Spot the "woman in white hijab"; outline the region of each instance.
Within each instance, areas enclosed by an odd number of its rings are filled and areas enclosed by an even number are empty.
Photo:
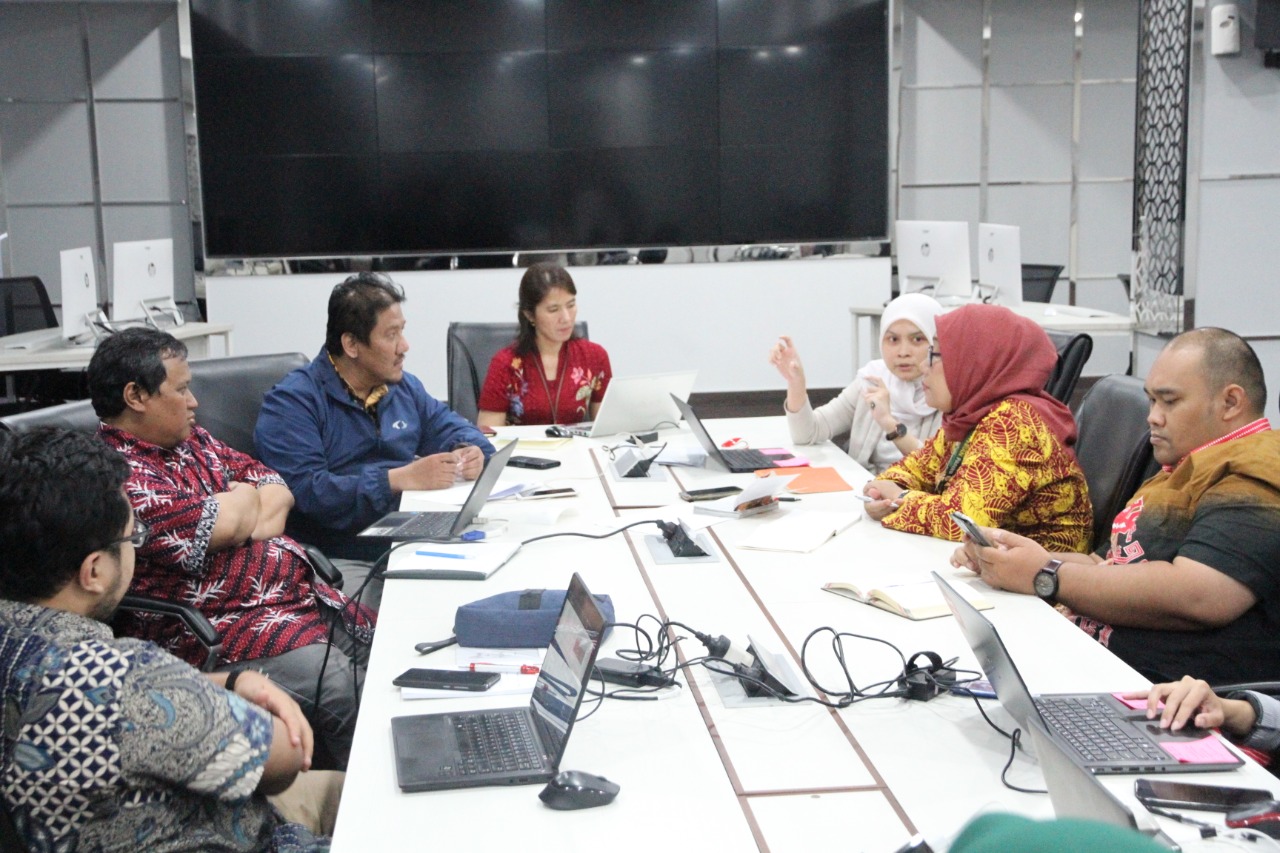
[[[770,361],[787,381],[787,395],[784,407],[792,440],[799,444],[816,444],[849,430],[849,454],[871,472],[878,473],[920,447],[939,428],[941,415],[925,403],[921,381],[924,374],[926,353],[936,334],[935,319],[944,310],[938,302],[922,294],[904,294],[888,304],[882,316],[881,359],[872,360],[858,371],[854,381],[835,399],[815,410],[809,403],[803,367],[797,350],[789,337],[783,336],[770,352]]]

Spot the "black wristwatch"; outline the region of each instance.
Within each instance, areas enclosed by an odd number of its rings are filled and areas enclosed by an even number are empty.
[[[1059,589],[1059,582],[1058,571],[1062,564],[1060,559],[1052,559],[1041,568],[1033,578],[1033,586],[1035,594],[1043,600],[1052,605],[1057,603],[1057,596]]]
[[[899,422],[894,430],[886,434],[886,440],[893,441],[901,438],[905,436],[907,432],[907,428],[905,424]]]

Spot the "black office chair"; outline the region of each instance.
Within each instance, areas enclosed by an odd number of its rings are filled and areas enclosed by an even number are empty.
[[[1047,303],[1051,301],[1056,283],[1064,268],[1062,265],[1040,264],[1029,264],[1023,263],[1021,267],[1023,294],[1023,301],[1028,302]]]
[[[1093,346],[1092,338],[1088,334],[1053,331],[1047,331],[1048,336],[1053,342],[1058,351],[1058,359],[1050,378],[1045,387],[1046,391],[1063,403],[1069,405],[1083,370],[1091,354]]]
[[[1120,374],[1113,374],[1102,378],[1086,394],[1077,413],[1078,435],[1075,453],[1087,480],[1094,513],[1093,549],[1109,539],[1113,520],[1144,481],[1160,469],[1153,456],[1146,420],[1150,406],[1141,379]]]
[[[191,389],[198,401],[197,422],[218,440],[257,459],[253,434],[265,394],[293,369],[307,365],[311,359],[300,353],[280,353],[192,361],[190,365],[192,373]]]
[[[42,280],[35,276],[0,278],[0,337],[58,327],[59,323]],[[0,382],[4,382],[11,376],[13,380],[14,402],[8,408],[14,412],[64,399],[69,390],[78,387],[73,378],[69,383],[61,370],[39,370],[0,374]]]
[[[518,328],[516,323],[451,322],[448,328],[447,347],[448,402],[451,408],[465,419],[475,423],[478,412],[478,399],[487,370],[494,355],[516,339]],[[575,326],[575,335],[584,338],[589,338],[587,322],[578,322]]]

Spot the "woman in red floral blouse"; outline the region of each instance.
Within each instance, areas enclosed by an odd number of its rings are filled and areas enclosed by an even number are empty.
[[[594,419],[612,374],[608,356],[604,348],[574,334],[577,312],[575,283],[564,268],[552,263],[538,263],[529,267],[520,282],[518,315],[519,329],[515,343],[499,351],[492,360],[479,398],[478,425],[494,427],[519,424],[568,424]]]

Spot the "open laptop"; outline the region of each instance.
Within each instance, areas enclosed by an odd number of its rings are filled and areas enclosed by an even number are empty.
[[[686,401],[671,396],[681,415],[688,423],[692,432],[707,454],[708,459],[716,461],[731,473],[750,473],[758,470],[778,467],[776,459],[788,457],[776,457],[767,455],[756,449],[723,449],[718,446]]]
[[[653,430],[664,424],[678,425],[680,412],[670,401],[671,396],[686,401],[697,378],[697,370],[624,377],[615,376],[610,382],[594,421],[567,426],[566,430],[573,435],[588,437],[598,437]]]
[[[486,463],[460,511],[400,511],[387,514],[358,534],[361,538],[388,540],[412,540],[416,539],[443,540],[457,539],[480,513],[518,442],[514,440],[496,452]]]
[[[1161,745],[1202,741],[1210,732],[1189,728],[1176,733],[1161,729],[1157,720],[1146,720],[1145,709],[1132,709],[1108,693],[1039,695],[1033,697],[993,624],[936,572],[932,574],[1001,704],[1022,728],[1037,720],[1070,757],[1091,773],[1186,772],[1234,769],[1244,763],[1239,758],[1201,763],[1181,762]]]
[[[1171,849],[1178,850],[1179,846],[1151,822],[1151,827],[1140,826],[1132,809],[1123,802],[1092,773],[1082,767],[1054,740],[1040,723],[1033,719],[1027,725],[1033,749],[1038,760],[1055,814],[1059,818],[1080,818],[1132,829]]]
[[[480,786],[530,784],[550,779],[558,770],[602,638],[605,620],[581,577],[575,572],[528,706],[396,717],[391,719],[398,785],[407,792]]]

